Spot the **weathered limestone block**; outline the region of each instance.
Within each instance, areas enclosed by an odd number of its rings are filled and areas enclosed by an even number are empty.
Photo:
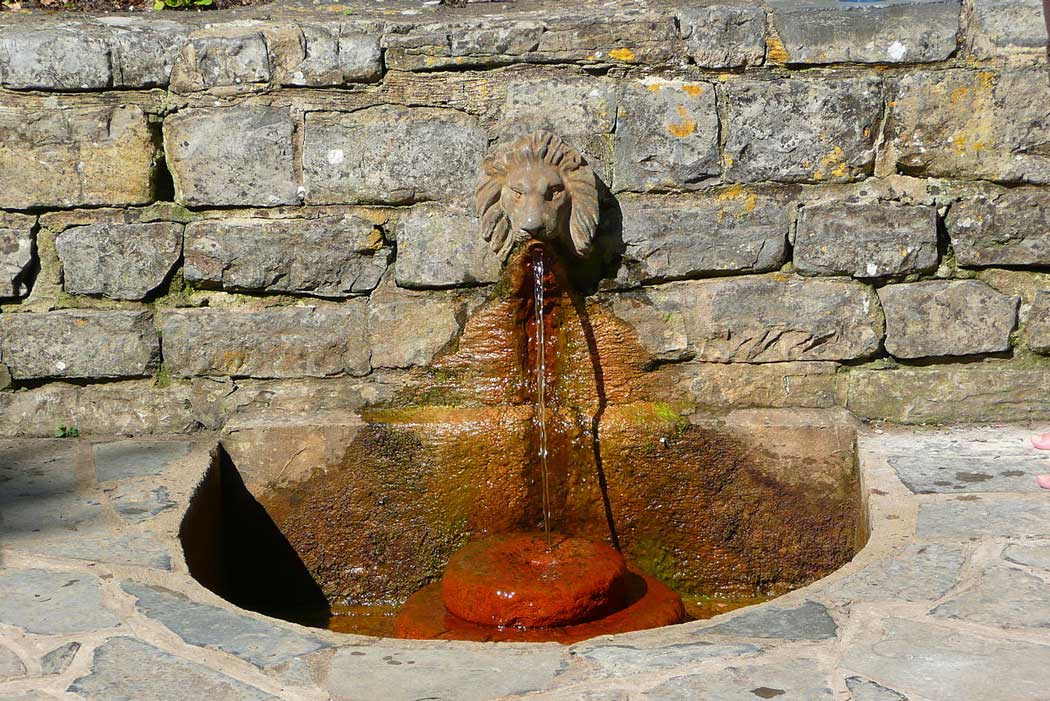
[[[697,66],[707,68],[735,68],[746,66],[760,65],[765,58],[766,12],[758,5],[711,4],[681,7],[677,12],[678,35],[685,40],[687,52]]]
[[[174,310],[161,319],[166,367],[177,377],[204,376],[254,377],[264,378],[319,377],[342,374],[363,375],[369,371],[366,306],[365,300],[353,300],[338,306],[302,306],[272,307],[258,310],[206,309]]]
[[[506,95],[495,130],[500,136],[508,139],[544,129],[559,135],[582,154],[594,170],[597,176],[607,183],[612,182],[613,160],[611,133],[616,125],[619,87],[616,82],[605,78],[585,77],[517,81],[507,86]]]
[[[660,65],[672,61],[679,52],[680,41],[677,35],[674,16],[670,13],[605,9],[601,12],[590,12],[586,15],[568,15],[561,23],[552,23],[540,38],[539,52],[549,59],[590,63],[612,63]]]
[[[500,274],[500,260],[478,233],[479,225],[477,217],[463,210],[450,210],[433,206],[416,207],[400,218],[397,227],[397,240],[396,281],[399,286],[411,288],[439,288],[490,283],[497,281]]]
[[[738,186],[717,192],[675,197],[644,198],[623,196],[619,200],[622,215],[623,259],[617,281],[621,286],[734,271],[747,272],[763,272],[779,269],[786,260],[786,243],[793,216],[784,199],[757,192],[746,191]]]
[[[154,167],[157,154],[157,146],[145,114],[138,106],[51,109],[0,107],[0,207],[23,209],[35,207],[66,207],[82,205],[120,205],[145,203],[152,199]]]
[[[1012,265],[1050,265],[1050,190],[1024,187],[1006,189],[988,185],[983,187],[951,206],[945,221],[958,264],[966,266]]]
[[[791,79],[763,80],[741,79],[726,82],[728,124],[722,125],[727,134],[725,145],[726,176],[730,181],[749,182],[769,180],[793,182],[849,181],[859,179],[871,173],[874,163],[875,142],[882,114],[882,84],[878,78],[829,78],[819,81]]]
[[[617,115],[617,84],[609,79],[588,77],[578,77],[515,82],[508,85],[497,132],[507,136],[526,134],[538,129],[546,129],[570,140],[574,137],[586,137],[612,133]]]
[[[720,173],[719,127],[714,88],[711,84],[700,82],[662,81],[650,79],[644,82],[631,82],[624,84],[618,103],[614,141],[615,160],[613,188],[617,191],[627,190],[642,191],[688,188]]]
[[[244,30],[232,33],[228,30],[194,34],[182,49],[171,74],[170,86],[173,91],[182,93],[200,91],[218,87],[269,83],[272,74],[269,55],[265,38],[261,31]]]
[[[204,220],[190,224],[186,230],[184,277],[199,287],[211,287],[234,291],[281,292],[337,298],[366,293],[375,288],[388,266],[393,253],[371,221],[350,213],[309,219],[275,219],[242,217]]]
[[[21,297],[28,293],[29,277],[34,260],[34,246],[33,229],[36,223],[35,217],[5,212],[0,212],[0,298],[8,298]]]
[[[164,143],[168,165],[174,177],[177,201],[188,206],[256,205],[269,206],[299,203],[293,142],[293,122],[288,109],[263,106],[242,105],[228,108],[190,108],[164,119]]]
[[[845,405],[846,375],[839,372],[839,364],[832,362],[786,362],[757,364],[743,363],[692,363],[683,368],[693,376],[690,386],[692,396],[699,405],[713,408],[788,407],[827,408]]]
[[[871,63],[922,63],[946,60],[956,50],[961,8],[959,0],[908,0],[873,3],[845,3],[834,0],[769,0],[773,10],[772,19],[785,52],[782,62],[792,64]]]
[[[970,0],[971,20],[968,33],[971,41],[970,48],[976,58],[982,60],[1002,60],[1014,64],[1038,64],[1046,61],[1047,30],[1043,15],[1043,6],[1041,0]]]
[[[83,22],[72,22],[54,26],[15,26],[0,28],[0,85],[11,89],[78,90],[98,90],[110,87],[113,83],[113,71],[111,63],[111,48],[104,33],[97,27]]]
[[[99,17],[97,22],[108,27],[108,40],[110,44],[114,86],[130,88],[165,87],[169,84],[170,76],[183,45],[187,42],[192,28],[184,24],[154,18],[114,17]]]
[[[1050,354],[1050,290],[1045,290],[1037,293],[1035,298],[1029,310],[1027,323],[1028,329],[1028,343],[1031,350],[1045,354]]]
[[[462,304],[446,293],[415,293],[399,291],[391,286],[381,285],[369,302],[369,343],[373,368],[401,368],[426,365],[460,333],[462,327],[458,317]]]
[[[55,244],[63,269],[63,284],[65,291],[71,294],[99,295],[113,299],[141,300],[163,285],[179,260],[182,250],[182,224],[157,222],[136,224],[99,224],[70,228],[57,236]]]
[[[1007,351],[1010,347],[1010,336],[1017,324],[1018,297],[1003,295],[984,283],[972,280],[946,281],[939,280],[886,286],[877,291],[886,316],[886,350],[897,358],[912,358],[971,355]]]
[[[474,119],[452,110],[378,106],[350,113],[315,112],[307,114],[303,161],[307,203],[313,204],[370,203],[399,204],[464,197],[473,190],[474,178],[487,143],[485,133]]]
[[[87,378],[96,379],[144,376],[152,373],[158,365],[160,352],[159,340],[149,312],[68,310],[43,313],[0,314],[0,357],[16,380],[47,378]]]
[[[285,29],[279,36],[268,36],[268,43],[273,59],[274,80],[282,85],[295,86],[338,86],[355,82],[370,82],[380,79],[384,70],[379,36],[354,31],[349,27],[338,25],[305,24]]]
[[[685,342],[680,351],[682,355],[710,362],[773,362],[803,360],[842,360],[868,357],[878,352],[883,334],[883,317],[874,291],[864,285],[850,281],[813,280],[777,274],[773,275],[671,283],[627,295],[638,308],[638,316],[649,306],[647,315],[652,323],[680,329]],[[640,334],[643,344],[652,343],[653,333]]]
[[[59,382],[48,383],[43,386],[17,392],[0,392],[0,412],[5,418],[0,424],[0,437],[27,436],[53,437],[56,425],[76,426],[83,435],[161,433],[166,434],[220,429],[225,418],[223,403],[234,389],[233,382],[202,379],[175,382],[162,389],[151,379],[100,383],[80,386]]]
[[[987,361],[981,363],[871,370],[858,368],[850,371],[847,408],[859,417],[909,424],[966,422],[1023,421],[1050,417],[1050,394],[1046,390],[1046,378],[1050,368],[1045,365],[1025,365],[1007,361]]]
[[[384,39],[386,65],[392,69],[413,71],[432,70],[450,67],[490,66],[529,61],[531,53],[537,51],[545,26],[543,22],[527,20],[495,20],[483,26],[459,28],[452,32],[445,26],[422,25],[405,34],[388,34]]]
[[[899,79],[891,111],[890,134],[899,170],[913,175],[1017,182],[1050,183],[1050,154],[1045,147],[1050,141],[1050,68],[998,72],[988,71],[952,70],[911,74]]]
[[[798,272],[826,275],[844,274],[859,278],[873,278],[925,272],[936,268],[938,262],[936,209],[929,206],[905,206],[889,202],[860,204],[834,203],[803,207],[800,213],[794,246],[794,262]]]

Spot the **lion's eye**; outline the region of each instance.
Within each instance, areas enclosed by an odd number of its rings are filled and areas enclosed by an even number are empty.
[[[523,195],[523,193],[517,190],[512,188],[511,191],[515,199],[520,199]]]
[[[560,186],[554,186],[549,188],[547,192],[547,200],[554,200],[560,198],[564,193],[564,187]]]

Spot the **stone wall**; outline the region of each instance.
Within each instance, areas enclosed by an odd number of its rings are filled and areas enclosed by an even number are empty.
[[[65,425],[85,433],[179,431],[218,427],[238,411],[351,407],[388,396],[406,375],[452,342],[497,278],[500,266],[480,240],[469,200],[481,156],[495,141],[545,126],[583,150],[607,188],[600,241],[607,273],[595,295],[633,325],[660,361],[684,364],[697,403],[715,410],[752,406],[847,407],[861,417],[916,423],[1050,417],[1050,72],[1040,0],[877,2],[711,2],[555,3],[537,0],[449,7],[394,1],[379,5],[362,1],[330,7],[262,7],[234,12],[93,18],[15,13],[0,16],[0,435],[46,435]]]

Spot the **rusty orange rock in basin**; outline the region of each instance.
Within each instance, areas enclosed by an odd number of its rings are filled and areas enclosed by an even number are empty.
[[[401,638],[489,641],[551,641],[569,643],[600,635],[638,630],[681,622],[686,615],[678,594],[648,575],[629,567],[621,555],[607,545],[578,538],[557,536],[550,551],[542,534],[502,534],[469,544],[452,556],[442,581],[429,585],[410,597],[397,619],[394,631]]]

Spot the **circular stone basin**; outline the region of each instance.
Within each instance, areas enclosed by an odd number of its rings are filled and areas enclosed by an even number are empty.
[[[554,535],[549,549],[544,535],[526,533],[495,535],[467,544],[450,558],[442,580],[443,602],[448,611],[466,621],[484,626],[537,628],[581,623],[619,610],[625,606],[627,565],[622,555],[608,545],[586,539]]]

